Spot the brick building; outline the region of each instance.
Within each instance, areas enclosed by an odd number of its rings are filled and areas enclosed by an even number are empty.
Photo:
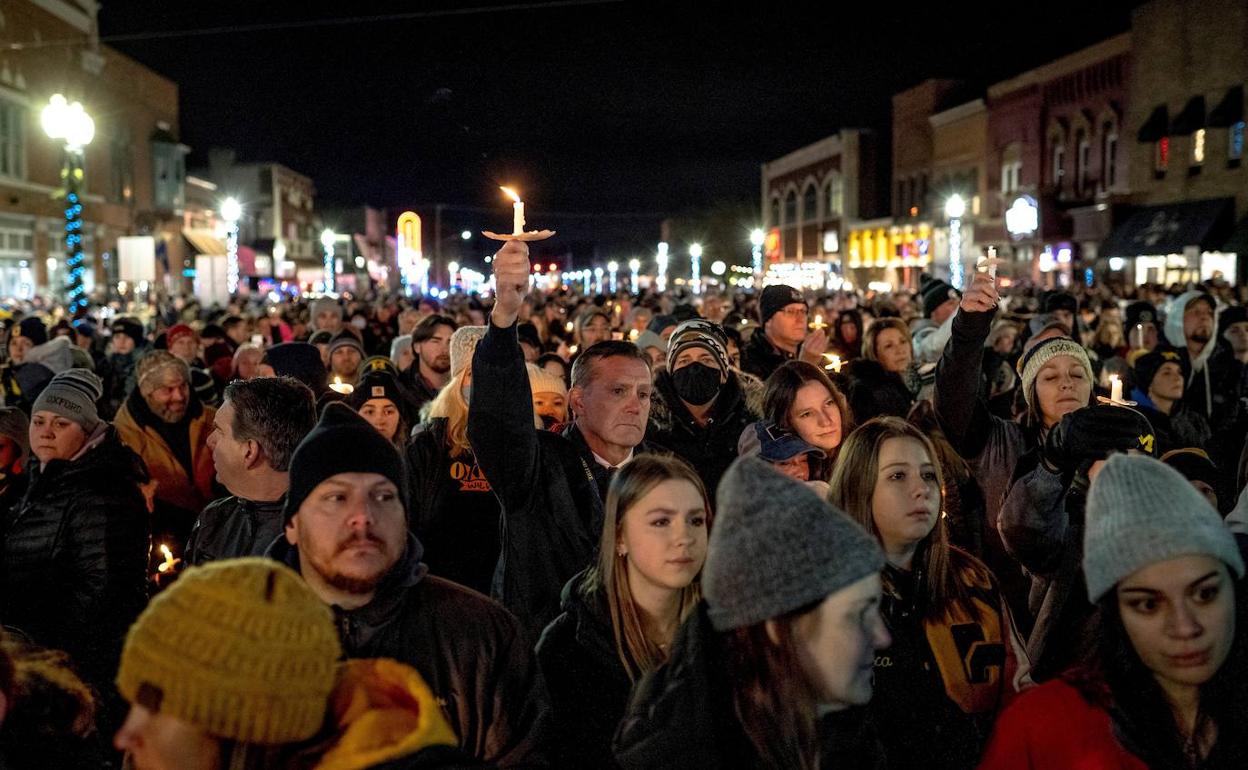
[[[0,6],[0,56],[0,297],[32,297],[36,292],[60,296],[63,279],[63,203],[55,198],[63,162],[63,147],[43,134],[39,115],[53,93],[62,93],[71,101],[81,101],[96,123],[95,137],[85,151],[85,175],[83,245],[87,270],[83,280],[89,290],[116,281],[116,242],[119,235],[140,234],[157,236],[158,276],[169,262],[178,265],[185,245],[180,235],[185,147],[178,142],[178,86],[98,41],[97,22],[99,4],[93,0],[12,0]]]

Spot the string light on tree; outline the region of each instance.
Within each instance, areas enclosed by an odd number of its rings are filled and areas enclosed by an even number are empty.
[[[702,244],[694,243],[689,246],[689,253],[691,260],[691,281],[694,294],[700,294],[701,290],[701,280],[700,262],[703,252]]]
[[[641,264],[639,259],[634,258],[629,261],[629,266],[631,273],[631,281],[630,290],[634,292],[638,291],[639,279],[639,272]]]
[[[954,194],[946,201],[945,212],[949,220],[949,256],[950,282],[955,289],[962,290],[964,282],[964,270],[961,258],[962,235],[961,230],[961,220],[965,213],[965,202],[960,195]]]
[[[231,197],[222,201],[220,208],[221,217],[227,224],[226,256],[227,264],[227,274],[226,278],[227,292],[231,297],[238,292],[240,277],[239,272],[238,249],[239,221],[242,215],[242,206],[235,198]]]
[[[754,274],[757,280],[761,280],[763,274],[762,261],[763,254],[762,250],[765,240],[765,234],[763,230],[759,229],[754,229],[751,233],[750,240],[752,247],[752,265]]]

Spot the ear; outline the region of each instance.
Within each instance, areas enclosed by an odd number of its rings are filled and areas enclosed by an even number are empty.
[[[261,462],[263,458],[263,450],[257,441],[253,440],[247,440],[244,452],[244,461],[245,467],[249,470],[256,468]]]
[[[298,514],[296,513],[285,525],[284,533],[288,543],[293,546],[298,546],[298,536],[297,529],[295,525],[295,518]]]
[[[773,619],[768,619],[764,621],[764,628],[770,641],[773,645],[780,646],[779,624]]]
[[[578,386],[574,386],[569,391],[569,403],[574,414],[580,415],[584,413],[583,406],[583,389]]]

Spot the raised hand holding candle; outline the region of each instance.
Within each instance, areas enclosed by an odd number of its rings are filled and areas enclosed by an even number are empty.
[[[520,235],[524,233],[525,220],[524,215],[524,204],[517,192],[510,188],[504,187],[499,188],[513,200],[513,234]]]
[[[832,371],[836,373],[840,373],[842,368],[842,361],[840,356],[836,354],[824,354],[824,357],[830,362],[823,367],[826,370]]]

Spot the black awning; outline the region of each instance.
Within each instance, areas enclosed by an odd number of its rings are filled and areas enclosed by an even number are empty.
[[[1205,100],[1203,96],[1197,96],[1191,98],[1182,111],[1175,118],[1169,133],[1175,136],[1189,135],[1206,126],[1206,115]]]
[[[1168,135],[1169,129],[1169,121],[1168,110],[1165,105],[1160,105],[1154,109],[1150,116],[1141,127],[1138,133],[1138,141],[1150,143],[1156,142]]]
[[[1114,230],[1103,246],[1100,253],[1102,257],[1130,257],[1179,253],[1189,246],[1197,246],[1204,250],[1221,250],[1233,222],[1234,198],[1221,198],[1208,200],[1141,207]]]
[[[1207,123],[1211,127],[1228,127],[1244,120],[1243,101],[1243,85],[1231,87],[1222,100],[1209,114]]]

